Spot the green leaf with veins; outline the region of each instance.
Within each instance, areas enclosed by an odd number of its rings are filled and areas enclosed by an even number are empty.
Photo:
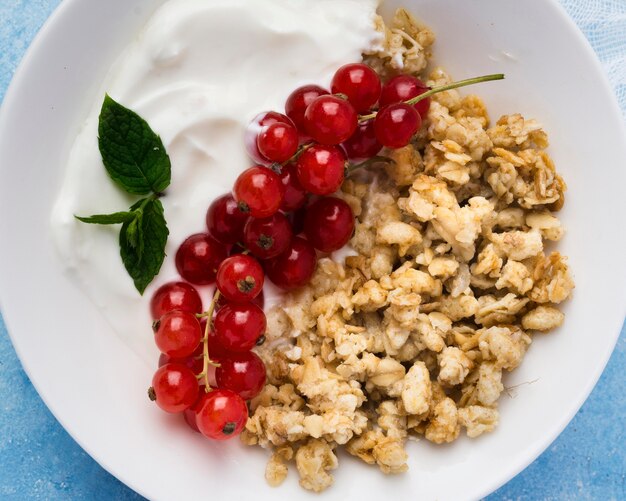
[[[120,224],[128,222],[131,222],[137,217],[135,212],[118,212],[116,213],[108,214],[94,215],[86,217],[75,216],[75,218],[84,223],[90,224],[109,225],[116,224]]]
[[[151,128],[147,122],[136,113],[121,105],[107,95],[104,100],[99,119],[99,147],[103,162],[110,177],[123,189],[131,194],[144,195],[152,193],[161,193],[169,186],[171,179],[171,164],[170,159],[160,138]]]
[[[121,229],[119,240],[121,257],[126,269],[133,280],[136,288],[142,294],[160,270],[165,257],[165,248],[169,232],[165,218],[162,204],[160,200],[153,198],[149,198],[140,201],[131,207],[131,211],[138,211],[138,217],[132,221],[124,223]]]

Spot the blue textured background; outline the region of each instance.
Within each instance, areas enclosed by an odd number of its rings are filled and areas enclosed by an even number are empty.
[[[141,498],[106,472],[80,448],[51,415],[26,377],[16,356],[0,316],[0,500],[40,499],[45,500],[90,500],[99,499],[132,500]],[[488,498],[489,501],[512,500],[626,500],[626,438],[624,434],[626,415],[626,329],[622,329],[621,338],[604,374],[591,396],[572,422],[550,448],[522,473]],[[0,102],[20,60],[35,34],[60,0],[0,0]],[[582,2],[596,3],[598,9],[613,9],[621,26],[621,36],[608,40],[612,50],[620,50],[621,58],[626,58],[626,0],[560,0],[575,17]],[[608,42],[596,36],[604,31],[602,24],[582,21],[580,26],[602,56]]]

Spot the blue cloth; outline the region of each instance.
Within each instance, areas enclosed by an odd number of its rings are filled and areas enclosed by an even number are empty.
[[[24,373],[12,347],[4,325],[0,317],[0,499],[7,500],[39,499],[44,500],[86,500],[101,499],[132,500],[141,498],[106,472],[77,445],[45,407]],[[489,497],[489,501],[514,500],[626,500],[626,438],[624,434],[624,417],[626,413],[626,328],[624,328],[616,349],[599,383],[588,400],[567,428],[548,450],[523,472]],[[626,61],[626,0],[560,0],[588,37],[605,65],[618,94],[622,108],[626,112],[626,83],[620,66]],[[59,0],[0,0],[0,102],[3,97],[13,73],[30,42]]]

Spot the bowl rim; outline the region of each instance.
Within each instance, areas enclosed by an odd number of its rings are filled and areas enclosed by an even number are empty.
[[[617,317],[613,320],[613,337],[604,353],[602,362],[588,379],[586,385],[575,402],[569,402],[567,411],[558,422],[554,422],[545,435],[546,439],[533,444],[510,467],[506,476],[485,483],[479,497],[483,498],[496,490],[511,480],[527,467],[553,443],[575,416],[588,398],[606,367],[620,336],[626,314],[626,285],[621,289],[623,309],[621,320]],[[104,469],[134,491],[145,497],[149,494],[119,467],[105,462],[97,450],[89,445],[88,441],[69,427],[55,403],[48,400],[42,391],[39,379],[33,377],[30,367],[24,363],[25,358],[17,335],[12,327],[14,323],[12,313],[5,309],[7,291],[0,287],[0,306],[9,337],[25,372],[38,394],[55,418],[74,440]],[[0,138],[9,127],[8,117],[19,87],[27,78],[30,69],[34,64],[35,55],[39,52],[49,34],[66,14],[83,0],[61,0],[61,2],[48,17],[24,54],[13,76],[0,106]],[[621,134],[626,141],[626,127],[618,101],[604,69],[589,41],[558,0],[548,0],[543,7],[555,10],[569,32],[581,43],[585,50],[585,56],[591,61],[603,87],[600,91],[609,95],[613,111],[619,119]]]

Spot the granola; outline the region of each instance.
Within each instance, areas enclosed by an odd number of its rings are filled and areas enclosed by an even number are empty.
[[[243,436],[244,443],[274,449],[265,474],[271,486],[280,484],[287,475],[287,461],[294,459],[302,487],[318,492],[331,486],[338,461],[334,450],[342,445],[352,455],[391,474],[407,471],[405,444],[409,437],[421,437],[438,444],[455,441],[463,429],[471,439],[493,430],[499,422],[498,401],[503,391],[502,374],[519,367],[535,332],[545,333],[563,324],[564,316],[555,306],[570,297],[574,284],[564,255],[546,250],[546,243],[559,241],[565,231],[555,214],[563,205],[566,186],[546,151],[549,139],[539,123],[516,114],[503,116],[492,126],[482,99],[452,90],[434,96],[423,132],[407,147],[383,153],[393,161],[349,177],[340,194],[358,217],[351,245],[355,252],[342,263],[322,258],[311,284],[286,296],[284,302],[268,311],[267,343],[257,349],[268,369],[268,386],[250,405],[250,418]],[[401,8],[388,26],[379,18],[378,26],[386,41],[364,60],[386,78],[400,72],[424,76],[435,36]],[[451,81],[445,71],[438,67],[423,78],[431,86]]]

